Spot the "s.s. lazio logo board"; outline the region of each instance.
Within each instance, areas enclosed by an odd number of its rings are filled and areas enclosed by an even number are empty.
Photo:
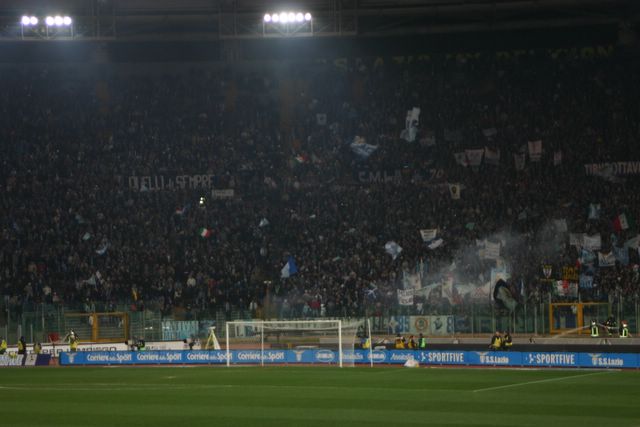
[[[493,365],[491,366],[500,365],[510,365],[512,362],[510,356],[507,354],[487,352],[475,352],[478,357],[478,363],[482,365]]]
[[[616,354],[610,354],[592,353],[588,353],[589,358],[590,356],[592,366],[597,367],[616,367],[616,368],[625,366],[624,359]]]

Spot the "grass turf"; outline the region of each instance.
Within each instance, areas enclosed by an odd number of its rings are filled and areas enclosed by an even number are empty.
[[[365,426],[439,425],[454,426],[640,426],[640,371],[466,369],[440,368],[427,369],[298,367],[92,368],[0,368],[0,425],[88,427],[97,426],[324,426]]]

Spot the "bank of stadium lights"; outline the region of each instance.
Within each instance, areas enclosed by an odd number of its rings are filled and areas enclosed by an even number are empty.
[[[310,22],[312,19],[312,15],[308,12],[303,14],[302,12],[279,12],[281,13],[268,14],[270,13],[265,14],[263,19],[265,23],[278,23],[282,24],[293,23],[297,23]]]
[[[44,25],[42,24],[40,19],[37,16],[23,15],[20,21],[22,33],[21,32],[23,39],[25,36],[25,30],[30,31],[35,33],[44,26],[45,32],[46,37],[53,35],[69,35],[73,37],[73,20],[71,17],[64,15],[52,15],[44,17]]]
[[[292,11],[280,11],[282,12],[270,13],[266,13],[263,18],[263,35],[266,35],[270,33],[284,35],[290,35],[298,33],[313,33],[313,18],[310,12]]]

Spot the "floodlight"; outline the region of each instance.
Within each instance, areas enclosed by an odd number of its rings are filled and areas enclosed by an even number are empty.
[[[310,13],[307,12],[304,16],[304,19],[307,21],[311,21],[312,17]]]
[[[304,19],[304,17],[302,13],[298,12],[295,17],[297,22],[302,22]]]
[[[22,16],[21,21],[22,25],[26,25],[24,26],[30,25],[30,17],[26,16]]]
[[[34,26],[38,24],[39,20],[37,17],[33,16],[31,16],[30,19],[30,25],[32,25]]]
[[[284,12],[281,12],[280,15],[280,22],[285,23],[289,22],[288,21],[288,14]]]
[[[68,16],[64,16],[63,18],[63,22],[65,26],[70,26],[72,23],[72,19]]]
[[[272,19],[270,14],[265,14],[264,17],[264,22],[271,22]]]
[[[55,16],[54,18],[54,22],[56,26],[62,26],[64,21],[62,17],[60,16]]]
[[[55,22],[54,23],[54,18],[52,16],[48,16],[45,18],[45,22],[47,26],[53,26]]]
[[[275,22],[279,22],[279,15],[277,14],[273,14],[272,17],[272,21]]]
[[[295,13],[291,12],[289,12],[288,15],[288,20],[289,22],[293,22],[295,21],[295,17],[296,17]]]

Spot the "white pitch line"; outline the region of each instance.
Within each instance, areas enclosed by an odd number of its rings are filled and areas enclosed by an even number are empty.
[[[581,375],[573,375],[569,376],[532,381],[525,382],[506,385],[486,388],[478,389],[472,391],[475,392],[479,392],[495,390],[504,389],[514,387],[524,386],[534,384],[551,382],[558,381],[575,378],[581,378],[595,375],[599,375],[612,372],[613,371],[601,371],[597,372],[594,372]]]
[[[69,385],[64,385],[50,386],[46,385],[40,386],[0,386],[0,390],[5,390],[26,391],[30,392],[37,391],[92,391],[96,392],[105,391],[150,391],[173,390],[184,390],[198,388],[200,389],[227,388],[235,387],[232,385],[191,385],[187,384],[179,385],[151,384],[146,386],[132,385],[123,386],[120,384],[109,385],[105,384],[98,385],[94,384],[84,384],[83,386]]]

